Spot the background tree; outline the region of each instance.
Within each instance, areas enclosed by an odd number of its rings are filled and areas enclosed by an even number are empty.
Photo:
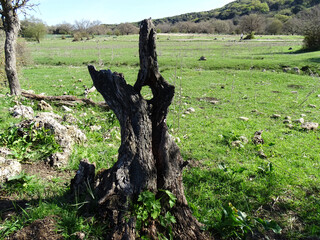
[[[320,50],[320,5],[318,5],[312,8],[312,9],[301,12],[302,13],[298,15],[298,17],[301,21],[305,38],[304,39],[304,48],[308,50],[317,51],[315,50]]]
[[[2,29],[5,31],[6,37],[4,49],[5,49],[5,69],[9,85],[11,95],[21,95],[21,89],[20,84],[18,79],[16,59],[16,43],[18,35],[20,28],[20,22],[18,16],[18,10],[23,11],[34,6],[29,4],[29,0],[0,0],[0,13],[3,26]]]
[[[54,34],[62,34],[64,35],[71,34],[73,30],[73,28],[72,24],[65,22],[62,23],[57,25],[56,25],[53,31]]]
[[[130,23],[122,23],[118,25],[116,29],[119,30],[120,34],[122,35],[137,34],[139,32],[139,28]]]
[[[40,42],[40,40],[44,38],[44,37],[47,33],[47,29],[46,25],[41,21],[43,20],[37,19],[32,17],[32,18],[21,21],[21,34],[24,38],[35,39],[39,44]]]
[[[259,32],[263,31],[265,24],[265,18],[260,15],[255,14],[252,14],[241,17],[239,24],[240,30],[243,32],[251,34],[254,32]]]
[[[266,27],[265,32],[267,34],[275,35],[280,34],[283,32],[283,24],[280,20],[276,19],[270,19]]]
[[[229,21],[223,20],[215,20],[212,22],[213,28],[214,26],[214,31],[219,34],[224,33],[229,33],[230,31],[230,25]]]

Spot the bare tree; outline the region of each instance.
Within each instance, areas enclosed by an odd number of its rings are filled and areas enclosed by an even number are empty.
[[[20,27],[20,22],[18,16],[18,10],[25,11],[23,10],[32,9],[34,5],[28,3],[31,0],[0,0],[0,13],[3,25],[2,29],[5,31],[6,35],[5,46],[4,45],[5,51],[5,69],[9,84],[10,90],[11,95],[21,95],[21,89],[18,77],[16,65],[16,43]]]
[[[185,165],[177,145],[169,134],[166,122],[167,113],[174,96],[174,86],[169,84],[161,75],[159,71],[155,44],[156,32],[151,20],[145,20],[141,23],[139,45],[140,67],[137,80],[134,86],[127,84],[122,74],[106,70],[96,71],[93,66],[89,66],[89,71],[95,86],[110,107],[115,113],[120,123],[121,129],[121,145],[119,149],[118,162],[111,168],[101,172],[94,179],[94,166],[83,162],[83,166],[88,165],[87,177],[79,171],[72,184],[71,189],[79,189],[75,183],[81,182],[76,179],[83,179],[83,184],[87,183],[93,185],[99,206],[99,214],[108,218],[112,231],[110,239],[137,239],[137,234],[147,236],[151,239],[158,239],[159,234],[170,236],[174,239],[210,239],[201,229],[200,225],[193,216],[188,206],[184,193],[182,179],[182,170]],[[169,191],[176,196],[176,203],[171,210],[169,204],[163,204],[162,212],[166,212],[170,210],[175,218],[171,231],[161,225],[158,219],[148,217],[148,224],[143,226],[141,230],[136,229],[137,218],[130,214],[132,204],[137,203],[138,196],[146,189],[155,194],[158,199],[166,200],[162,190]],[[154,97],[148,101],[141,96],[141,90],[145,86],[150,88]]]

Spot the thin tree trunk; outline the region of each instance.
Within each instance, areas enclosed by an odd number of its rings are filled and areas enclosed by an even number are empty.
[[[134,86],[128,85],[121,74],[107,70],[96,71],[92,65],[88,67],[91,76],[95,87],[102,95],[109,106],[115,113],[120,123],[121,129],[121,144],[117,163],[112,168],[97,174],[94,186],[100,208],[99,212],[104,214],[111,224],[112,232],[110,239],[136,239],[135,222],[135,217],[130,214],[132,203],[136,202],[139,194],[146,189],[158,195],[160,189],[169,190],[178,198],[174,209],[166,209],[174,215],[177,222],[173,226],[172,232],[174,239],[209,239],[201,230],[199,223],[192,215],[184,195],[182,176],[182,170],[184,163],[178,147],[168,132],[166,121],[168,110],[174,96],[174,87],[166,82],[159,72],[155,45],[156,33],[151,20],[145,20],[141,23],[140,30],[139,50],[140,60],[140,69],[137,80]],[[157,234],[165,230],[154,221],[143,232],[152,239],[158,239]],[[146,100],[141,96],[140,92],[144,85],[151,88],[154,97],[150,100]]]
[[[5,51],[5,69],[7,77],[9,83],[10,91],[11,95],[21,95],[21,89],[18,77],[16,59],[16,45],[18,34],[20,27],[20,23],[17,14],[13,8],[11,1],[1,1],[3,11],[2,15],[3,25],[6,35],[5,46],[4,45]]]

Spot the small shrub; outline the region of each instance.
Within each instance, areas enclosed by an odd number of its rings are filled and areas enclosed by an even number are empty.
[[[255,39],[255,35],[254,34],[256,33],[252,32],[251,33],[247,35],[244,39],[245,40],[250,40]]]
[[[15,158],[23,160],[32,159],[41,159],[45,158],[54,153],[60,151],[60,145],[56,141],[54,135],[48,130],[42,128],[37,130],[34,126],[29,126],[31,128],[23,129],[16,127],[12,127],[8,129],[4,132],[0,134],[0,146],[5,146],[11,149]]]
[[[317,51],[320,50],[320,30],[318,31],[308,31],[305,35],[304,42],[303,40],[304,45],[304,49],[313,51]]]

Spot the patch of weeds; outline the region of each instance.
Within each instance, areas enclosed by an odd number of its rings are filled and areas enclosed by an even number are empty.
[[[36,186],[34,184],[33,185],[35,176],[33,175],[28,175],[24,172],[19,173],[21,174],[8,178],[8,179],[3,185],[5,191],[10,194],[17,192],[33,191],[34,190]]]
[[[25,160],[30,160],[43,159],[47,157],[56,152],[60,151],[60,145],[56,141],[54,135],[50,131],[43,128],[36,129],[32,124],[29,128],[19,128],[15,126],[11,127],[0,134],[0,145],[7,147],[12,150],[13,154],[16,159]]]
[[[276,222],[264,220],[260,218],[250,218],[246,213],[239,210],[230,203],[228,205],[223,207],[221,221],[214,226],[214,230],[219,233],[220,237],[223,239],[245,239],[247,235],[253,234],[254,229],[260,228],[262,227],[266,231],[271,230],[275,233],[280,234],[282,230],[280,226]]]
[[[172,230],[172,224],[176,223],[175,217],[168,211],[164,211],[164,206],[168,205],[170,209],[175,205],[176,198],[170,191],[166,190],[159,190],[166,195],[157,199],[155,194],[149,191],[145,191],[140,194],[138,198],[138,203],[134,205],[134,214],[136,217],[136,228],[140,235],[141,239],[148,239],[148,237],[144,235],[144,228],[148,227],[152,219],[153,220],[158,221],[160,225],[165,229],[164,233],[158,233],[158,239],[173,239]],[[165,205],[160,203],[164,196],[167,200]]]

